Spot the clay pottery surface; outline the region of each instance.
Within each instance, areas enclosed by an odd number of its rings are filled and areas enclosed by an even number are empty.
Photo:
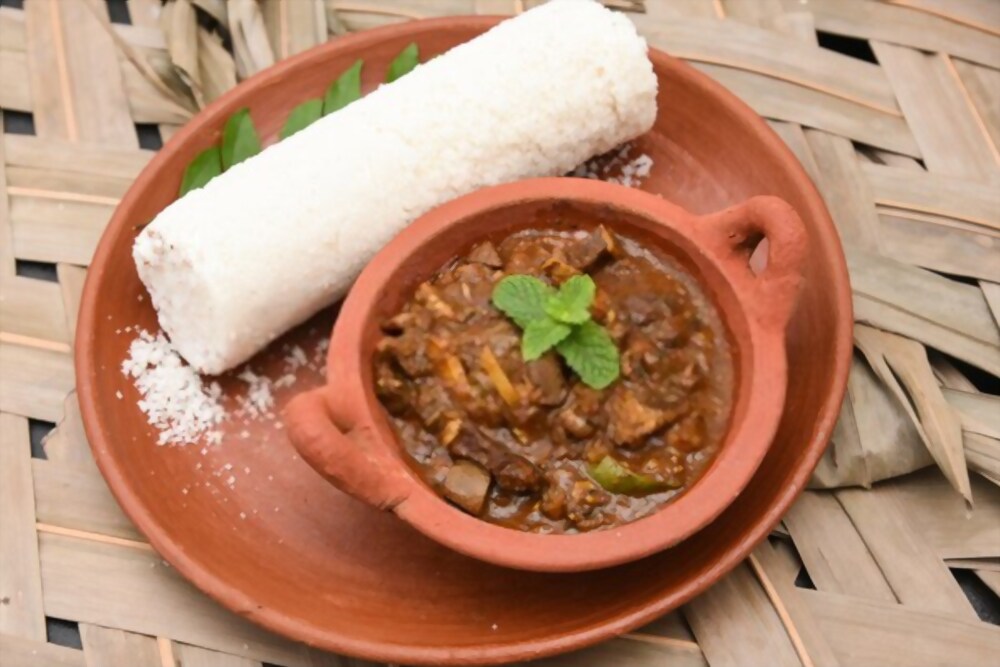
[[[176,197],[183,170],[195,155],[216,141],[228,116],[247,106],[264,139],[273,141],[293,106],[321,94],[337,75],[364,57],[363,88],[369,91],[381,82],[391,59],[413,41],[425,59],[488,30],[499,18],[460,17],[400,24],[343,37],[285,61],[241,84],[195,117],[155,156],[124,198],[105,231],[88,272],[76,337],[76,379],[84,422],[95,459],[122,508],[173,568],[223,605],[278,633],[331,651],[402,664],[487,664],[529,659],[582,647],[630,630],[683,603],[740,562],[780,519],[805,484],[827,443],[841,405],[851,353],[852,316],[847,271],[835,229],[819,195],[794,157],[760,117],[711,79],[658,50],[650,53],[660,84],[659,114],[654,128],[634,143],[655,162],[642,189],[659,194],[697,216],[719,211],[760,194],[780,197],[799,213],[806,228],[807,248],[800,298],[787,327],[787,389],[783,414],[771,447],[743,492],[712,523],[676,547],[625,565],[587,572],[562,574],[526,572],[485,563],[438,544],[400,520],[338,491],[302,460],[276,422],[231,423],[222,443],[202,453],[199,447],[157,447],[155,433],[136,404],[139,394],[119,370],[131,340],[124,327],[156,328],[156,317],[137,275],[129,252],[138,229]],[[284,346],[298,345],[312,355],[329,332],[334,310],[293,331],[249,363],[256,372],[278,378],[284,371]],[[276,392],[278,410],[298,393],[323,384],[322,374],[303,366],[294,386]],[[227,392],[237,392],[241,384],[229,374],[221,380]]]
[[[284,414],[293,445],[308,463],[343,491],[375,507],[391,511],[425,535],[464,554],[501,565],[537,571],[577,571],[622,564],[670,547],[709,524],[746,486],[771,443],[783,409],[786,382],[785,327],[797,300],[807,239],[801,219],[788,204],[775,197],[757,197],[718,213],[697,218],[657,195],[600,181],[572,178],[533,179],[484,189],[442,205],[414,222],[376,255],[359,277],[343,305],[331,339],[327,369],[328,385],[295,397]],[[665,253],[696,278],[723,318],[733,350],[736,388],[728,432],[707,471],[689,489],[651,515],[625,525],[578,534],[540,534],[510,529],[481,520],[447,503],[411,469],[373,386],[373,358],[383,322],[399,312],[420,284],[477,243],[488,239],[498,243],[511,233],[527,228],[552,229],[592,228],[599,224]],[[767,266],[757,276],[750,271],[748,242],[762,237],[769,241]]]

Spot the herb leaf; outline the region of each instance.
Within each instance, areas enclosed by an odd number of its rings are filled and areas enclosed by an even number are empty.
[[[524,329],[534,320],[546,318],[545,307],[546,300],[555,293],[551,287],[539,279],[529,275],[512,275],[504,278],[495,286],[492,295],[493,304]]]
[[[310,125],[322,116],[323,106],[323,101],[319,99],[311,99],[295,107],[290,113],[279,133],[280,139],[285,139],[293,135],[299,131]]]
[[[593,301],[596,291],[596,286],[592,278],[587,275],[578,275],[572,277],[561,286],[557,294],[547,300],[545,306],[546,313],[551,317],[561,322],[569,324],[580,324],[590,319],[589,307]]]
[[[603,488],[611,492],[629,495],[639,495],[680,487],[678,483],[668,480],[661,480],[651,476],[634,472],[610,456],[605,456],[598,464],[588,466],[588,474]]]
[[[222,172],[221,152],[219,146],[212,146],[197,155],[187,167],[183,175],[179,193],[181,197],[190,191],[202,187]]]
[[[221,156],[223,169],[227,170],[234,165],[260,152],[261,148],[261,142],[247,108],[243,108],[232,115],[227,121],[223,130]]]
[[[569,336],[571,332],[571,327],[547,317],[531,321],[524,329],[521,348],[524,361],[533,361],[537,359],[554,346]]]
[[[411,42],[408,46],[403,49],[390,64],[388,70],[386,77],[386,82],[390,83],[400,78],[415,68],[419,63],[419,49],[416,43]]]
[[[359,59],[334,82],[327,90],[323,102],[323,115],[327,115],[336,111],[361,98],[361,91],[360,76],[363,65],[363,60]]]
[[[571,369],[578,374],[583,382],[595,389],[604,389],[620,376],[619,350],[606,330],[592,320],[573,327],[571,334],[557,345],[557,349]]]

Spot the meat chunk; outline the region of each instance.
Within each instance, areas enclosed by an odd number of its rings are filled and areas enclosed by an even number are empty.
[[[702,448],[706,435],[706,427],[704,419],[698,414],[689,414],[673,426],[667,434],[666,440],[668,445],[682,452],[689,452]]]
[[[550,278],[553,283],[560,285],[575,276],[580,274],[580,271],[568,263],[554,257],[546,261],[542,266],[543,273]]]
[[[409,378],[417,378],[430,374],[433,369],[431,362],[427,355],[426,344],[426,337],[419,334],[415,329],[406,329],[401,335],[383,338],[378,345],[378,352],[383,355],[392,359],[403,371]]]
[[[443,487],[446,498],[473,515],[479,515],[485,505],[491,480],[489,473],[476,463],[466,460],[459,460],[450,468],[444,481]]]
[[[379,399],[391,414],[399,416],[405,414],[412,400],[410,385],[395,372],[392,365],[385,363],[379,363],[376,367],[375,391]]]
[[[644,404],[628,389],[614,394],[608,403],[609,420],[608,429],[609,436],[616,445],[625,446],[636,446],[642,444],[642,439],[654,433],[667,424],[671,416],[669,412],[651,407]]]
[[[467,459],[475,462],[488,469],[490,465],[490,453],[486,445],[476,431],[461,425],[456,434],[450,434],[446,445],[451,456],[457,459]]]
[[[412,407],[424,425],[428,427],[434,426],[445,411],[451,407],[451,402],[446,390],[442,385],[435,383],[424,383],[417,386],[412,402]]]
[[[594,482],[569,466],[564,466],[553,470],[546,474],[547,485],[539,506],[543,514],[553,520],[565,519],[581,528],[595,527],[605,521],[598,509],[609,503],[610,496]]]
[[[442,440],[445,434],[450,436],[447,448],[453,458],[472,461],[491,473],[500,489],[515,493],[526,493],[539,490],[543,483],[542,474],[531,461],[511,451],[506,445],[489,439],[473,429],[465,426],[460,427],[455,434],[448,433],[448,424],[442,431]]]
[[[567,263],[579,270],[586,271],[601,258],[612,253],[616,245],[614,238],[606,228],[600,226],[585,237],[574,242],[566,251]]]
[[[503,263],[494,245],[488,241],[486,241],[474,247],[468,256],[468,261],[482,264],[492,268],[498,268],[502,267]]]
[[[499,487],[507,491],[518,493],[528,493],[540,489],[544,479],[536,466],[522,456],[511,455],[503,458],[491,467]]]
[[[601,409],[602,394],[598,391],[577,383],[572,389],[567,405],[558,415],[557,422],[570,435],[577,438],[586,438],[592,436],[598,426],[599,417]]]
[[[588,421],[586,417],[572,409],[567,409],[560,412],[557,420],[559,425],[563,428],[565,432],[576,438],[581,439],[589,437],[594,434],[595,430],[594,426]]]
[[[564,399],[566,395],[566,380],[561,365],[553,354],[547,354],[527,364],[527,377],[537,391],[537,402],[542,405],[549,406],[559,405]]]

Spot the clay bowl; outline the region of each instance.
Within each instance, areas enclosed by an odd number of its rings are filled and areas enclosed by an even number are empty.
[[[410,42],[417,42],[423,57],[436,55],[489,29],[499,18],[462,17],[400,24],[340,38],[282,63],[241,84],[187,124],[152,160],[125,197],[105,231],[88,272],[76,335],[76,379],[85,427],[97,464],[123,509],[172,568],[222,604],[268,629],[331,651],[402,664],[488,664],[530,659],[592,644],[648,622],[700,592],[740,562],[782,516],[807,481],[826,444],[841,404],[851,352],[852,319],[848,278],[837,235],[820,197],[796,160],[762,119],[711,79],[661,52],[650,53],[660,85],[660,112],[654,128],[635,143],[655,161],[644,187],[701,216],[762,194],[780,196],[799,213],[807,230],[808,246],[800,299],[787,328],[788,385],[783,415],[772,446],[738,500],[680,546],[629,564],[585,573],[545,574],[502,568],[460,554],[429,539],[398,519],[345,495],[312,471],[273,423],[234,424],[221,444],[211,448],[155,446],[156,436],[136,406],[137,392],[118,370],[131,340],[124,327],[156,328],[156,318],[131,262],[130,249],[137,229],[175,198],[184,168],[197,153],[216,141],[228,116],[247,106],[265,140],[273,140],[292,107],[323,92],[337,74],[364,57],[363,87],[369,91],[381,82],[389,62]],[[283,372],[284,345],[299,345],[309,354],[327,333],[334,311],[294,331],[250,363],[256,372],[277,377]],[[303,663],[301,649],[265,633],[254,635],[245,627],[247,641],[279,662]],[[300,367],[296,386],[275,393],[279,410],[297,393],[323,383],[320,373]],[[214,475],[228,464],[235,483]],[[240,382],[227,375],[224,388],[234,391]]]
[[[745,488],[771,443],[783,409],[786,383],[785,328],[796,302],[806,247],[805,228],[795,211],[779,198],[760,196],[716,214],[696,217],[656,195],[605,182],[571,178],[543,178],[487,188],[445,204],[418,219],[379,252],[360,275],[343,306],[328,349],[327,385],[297,396],[283,415],[293,444],[308,463],[341,490],[374,507],[388,510],[427,536],[462,553],[503,566],[549,572],[590,570],[636,560],[674,545],[711,522]],[[613,529],[561,535],[524,532],[485,522],[452,506],[421,480],[404,459],[401,446],[374,391],[373,359],[382,323],[400,311],[420,283],[431,278],[443,266],[482,240],[499,241],[522,228],[592,228],[598,223],[666,253],[698,281],[722,316],[734,354],[736,387],[728,431],[713,462],[692,487],[648,517]],[[751,242],[764,237],[769,243],[767,264],[758,276],[750,271]]]

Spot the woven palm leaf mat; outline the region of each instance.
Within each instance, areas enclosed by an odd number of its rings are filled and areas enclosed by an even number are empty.
[[[855,360],[841,419],[812,485],[772,536],[727,578],[685,607],[628,636],[544,663],[564,666],[829,665],[996,665],[1000,651],[1000,329],[1000,0],[607,0],[630,16],[653,45],[680,56],[727,86],[769,120],[821,189],[847,247],[857,315]],[[113,208],[154,151],[202,106],[264,66],[344,33],[423,17],[467,13],[512,14],[534,3],[511,0],[167,0],[0,0],[0,105],[4,128],[0,158],[0,665],[176,666],[363,665],[361,661],[321,654],[257,628],[213,603],[167,567],[122,514],[93,464],[80,423],[71,358],[76,313],[88,262]]]

